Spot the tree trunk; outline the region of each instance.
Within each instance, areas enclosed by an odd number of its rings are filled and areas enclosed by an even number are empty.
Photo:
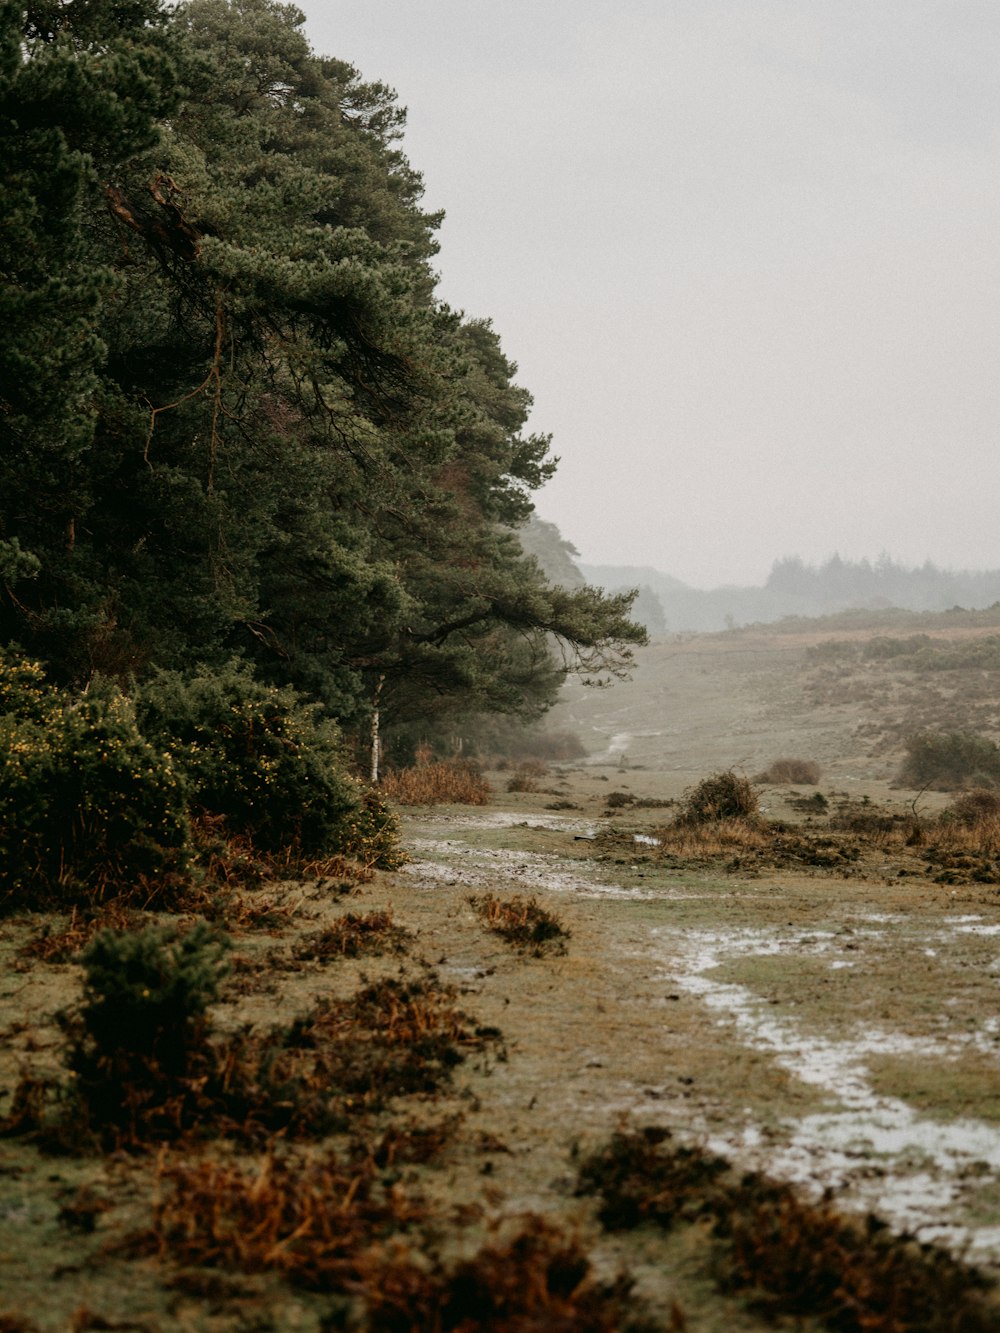
[[[371,727],[371,758],[370,779],[371,785],[377,785],[380,777],[381,744],[380,737],[380,697],[385,678],[383,673],[377,680],[373,698],[373,707]]]

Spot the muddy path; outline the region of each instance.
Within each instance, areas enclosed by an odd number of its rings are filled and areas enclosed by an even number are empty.
[[[463,986],[481,1019],[504,1028],[511,1058],[475,1087],[480,1125],[509,1148],[491,1164],[491,1189],[502,1210],[548,1206],[576,1148],[604,1139],[620,1123],[663,1125],[749,1167],[797,1183],[815,1197],[830,1189],[847,1208],[875,1212],[894,1227],[943,1244],[991,1266],[1000,1264],[1000,1031],[1000,904],[993,889],[780,872],[747,878],[711,870],[665,868],[654,858],[609,857],[588,840],[601,823],[591,772],[567,778],[581,812],[568,815],[544,810],[545,797],[520,796],[512,809],[410,815],[405,831],[414,859],[396,879],[393,901],[434,945],[441,973]],[[525,958],[484,937],[468,898],[484,892],[533,894],[572,931],[566,957]]]

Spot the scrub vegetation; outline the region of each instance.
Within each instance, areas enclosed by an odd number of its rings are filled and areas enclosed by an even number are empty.
[[[995,644],[946,650],[920,637],[859,650],[828,645],[807,662],[813,702],[875,698],[890,672],[900,709],[879,715],[878,744],[909,754],[903,777],[964,788],[950,808],[927,814],[832,791],[789,820],[766,811],[737,754],[702,763],[669,793],[608,792],[607,775],[551,767],[582,758],[577,733],[537,728],[568,680],[626,680],[647,632],[630,617],[634,595],[549,579],[528,547],[533,494],[554,473],[548,437],[527,432],[531,402],[488,319],[465,319],[436,295],[436,216],[400,146],[405,116],[390,89],[309,48],[297,9],[268,0],[85,0],[0,9],[0,280],[0,949],[5,1024],[0,1045],[0,1328],[494,1330],[755,1330],[778,1315],[835,1329],[934,1329],[939,1307],[973,1333],[991,1296],[978,1270],[759,1175],[750,1179],[695,1144],[731,1091],[778,1126],[803,1089],[684,1001],[640,914],[682,886],[655,924],[662,933],[689,911],[693,934],[763,875],[785,921],[788,869],[835,889],[907,880],[994,896],[1000,879],[1000,823],[994,803]],[[652,1231],[676,1214],[699,1242],[697,1263],[622,1249],[615,1235],[627,1210]],[[653,1106],[685,1122],[675,1145],[661,1132],[607,1138],[614,1121]],[[974,1002],[952,985],[952,1009],[921,996],[920,1013],[968,1022]],[[934,1107],[934,1092],[887,1060],[878,1076]],[[971,1098],[987,1086],[971,1046],[961,1084]],[[811,781],[779,759],[768,781]],[[491,781],[481,765],[489,753],[507,760]],[[620,745],[616,785],[633,778]]]

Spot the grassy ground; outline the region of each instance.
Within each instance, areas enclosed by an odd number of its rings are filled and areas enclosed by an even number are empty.
[[[409,808],[404,823],[412,863],[395,874],[234,890],[225,914],[233,941],[228,979],[208,1021],[215,1050],[284,1053],[286,1079],[263,1133],[206,1114],[193,1130],[115,1149],[45,1134],[73,1094],[58,1015],[79,999],[81,922],[27,915],[1,922],[0,1114],[12,1117],[0,1145],[0,1329],[654,1328],[749,1331],[785,1321],[798,1328],[997,1328],[1000,1308],[982,1284],[1000,1265],[1000,1135],[996,1115],[1000,900],[991,857],[948,846],[933,820],[948,798],[889,788],[894,752],[865,753],[858,704],[812,704],[807,644],[716,636],[666,648],[646,694],[603,692],[577,719],[607,741],[590,764],[556,767],[509,792],[510,773],[490,774],[490,806]],[[673,824],[686,785],[742,759],[752,773],[789,751],[821,764],[818,788],[763,787],[763,820],[698,836]],[[802,1236],[809,1256],[799,1287],[775,1257]],[[14,1090],[23,1079],[50,1092],[15,1124]],[[310,1118],[281,1117],[281,1102],[309,1095]],[[872,1244],[862,1220],[871,1211],[887,1223]],[[838,1297],[830,1272],[851,1278]]]

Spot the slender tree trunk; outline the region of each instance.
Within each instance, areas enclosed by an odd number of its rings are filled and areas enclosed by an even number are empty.
[[[371,757],[370,780],[372,785],[378,785],[380,774],[381,744],[380,735],[380,697],[385,678],[384,673],[378,677],[373,698],[373,707],[371,727]]]

